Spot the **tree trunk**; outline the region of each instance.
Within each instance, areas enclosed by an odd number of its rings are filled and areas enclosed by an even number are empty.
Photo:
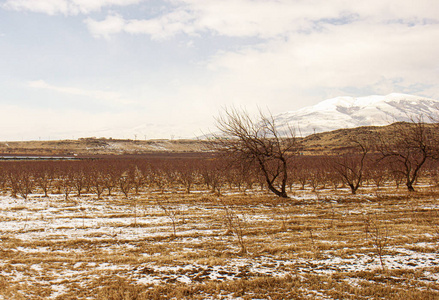
[[[415,190],[412,183],[411,182],[407,182],[406,186],[407,186],[409,192],[415,192]]]
[[[267,182],[269,190],[271,191],[278,196],[284,198],[289,198],[285,190],[286,189],[284,189],[280,191],[273,186],[269,181],[267,178]]]

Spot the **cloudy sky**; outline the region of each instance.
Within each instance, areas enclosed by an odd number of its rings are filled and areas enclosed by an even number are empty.
[[[406,93],[439,99],[439,1],[434,0],[142,0],[0,0],[0,140],[58,139],[97,136],[128,138],[168,138],[193,137],[214,129],[214,118],[223,107],[232,105],[253,112],[259,107],[274,114],[297,109],[337,96],[364,96],[373,94]]]

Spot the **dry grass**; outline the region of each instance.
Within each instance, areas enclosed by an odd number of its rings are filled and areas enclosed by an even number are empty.
[[[319,191],[319,197],[307,190],[296,192],[293,199],[285,201],[265,194],[249,195],[225,195],[220,198],[200,193],[164,195],[150,192],[137,197],[136,216],[131,203],[119,195],[96,200],[93,196],[73,197],[74,202],[65,203],[60,195],[51,195],[47,200],[33,194],[27,201],[0,196],[0,256],[0,299],[183,299],[437,299],[439,295],[439,272],[438,192],[426,188],[415,195],[391,190],[377,194],[373,191],[353,196],[343,189]],[[242,222],[242,240],[237,239],[224,220],[225,204]],[[165,200],[167,206],[179,212],[171,219],[158,204]],[[242,242],[247,253],[242,252]]]

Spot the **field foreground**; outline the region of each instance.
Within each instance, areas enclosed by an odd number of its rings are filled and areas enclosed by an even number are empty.
[[[287,201],[264,194],[214,196],[207,193],[195,192],[191,194],[149,192],[127,199],[121,195],[105,196],[101,200],[92,195],[68,198],[67,202],[62,195],[31,195],[27,200],[0,195],[0,299],[290,299],[439,299],[439,209],[438,194],[430,189],[414,194],[391,190],[351,196],[346,189],[318,191],[298,191]]]

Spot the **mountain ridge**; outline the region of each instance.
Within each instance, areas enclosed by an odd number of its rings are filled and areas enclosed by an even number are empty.
[[[374,95],[363,97],[353,97],[345,96],[328,99],[320,102],[314,105],[305,107],[295,111],[289,111],[273,116],[277,123],[277,127],[281,132],[285,132],[289,128],[297,128],[301,136],[307,136],[314,133],[325,132],[345,128],[354,128],[364,126],[382,126],[401,121],[409,121],[413,118],[423,117],[424,121],[428,122],[427,118],[439,116],[439,101],[434,99],[412,95],[396,93],[383,96],[381,95]]]

